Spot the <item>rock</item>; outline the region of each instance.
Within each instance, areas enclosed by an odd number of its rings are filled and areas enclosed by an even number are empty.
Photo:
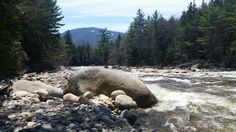
[[[16,115],[15,114],[11,114],[7,116],[9,117],[7,118],[12,119],[16,117]]]
[[[43,114],[44,110],[43,109],[39,109],[34,112],[37,114]]]
[[[46,121],[48,120],[48,117],[44,115],[37,115],[37,117],[35,117],[39,120]]]
[[[0,120],[3,119],[7,119],[8,117],[8,113],[6,112],[0,112]]]
[[[130,97],[126,95],[118,95],[115,100],[115,106],[116,106],[121,109],[126,109],[137,108],[137,105],[135,101]]]
[[[71,123],[71,125],[70,123],[68,127],[71,128],[75,128],[77,126],[73,123]]]
[[[33,94],[26,91],[18,91],[12,94],[12,99],[20,100],[21,98],[27,96],[27,95],[31,95]]]
[[[95,124],[95,126],[98,130],[102,130],[103,128],[102,124]]]
[[[13,85],[12,90],[13,88],[13,94],[18,91],[25,91],[31,93],[35,93],[40,91],[40,93],[46,93],[44,92],[46,91],[42,92],[44,91],[41,89],[43,89],[47,91],[49,96],[57,97],[62,98],[63,96],[63,90],[59,89],[60,88],[55,88],[51,86],[41,82],[37,81],[32,81],[20,80],[13,83]]]
[[[83,98],[84,97],[88,99],[94,98],[93,97],[91,92],[87,92],[83,94]]]
[[[126,93],[124,91],[120,90],[116,90],[111,93],[111,97],[113,100],[119,95],[126,95]]]
[[[123,110],[120,116],[122,118],[123,118],[127,119],[129,123],[134,124],[138,117],[137,113],[131,110],[130,110],[124,109],[126,110]]]
[[[90,104],[90,101],[86,98],[82,96],[79,97],[70,93],[69,93],[65,95],[64,94],[63,98],[65,101],[76,102],[80,103],[81,104]]]
[[[137,103],[139,107],[145,108],[150,107],[158,102],[157,98],[155,97],[142,81],[139,80],[139,78],[127,72],[102,68],[88,68],[90,69],[85,69],[80,71],[69,78],[68,82],[68,86],[64,88],[64,93],[72,93],[76,95],[81,95],[81,94],[89,91],[90,92],[95,95],[106,94],[104,95],[110,96],[113,91],[118,90],[123,90],[126,94],[134,99]]]
[[[103,102],[108,106],[106,107],[113,108],[114,107],[109,97],[103,94],[100,94],[99,96],[99,100]]]
[[[46,102],[49,98],[48,91],[45,89],[38,89],[40,90],[36,90],[35,93],[40,96],[39,97],[38,99],[42,102]]]
[[[64,100],[67,101],[74,102],[78,102],[79,101],[79,97],[73,94],[69,93],[67,95],[66,93],[63,97]]]
[[[52,126],[50,125],[52,124],[43,124],[41,127],[44,129],[49,130],[53,130]]]
[[[107,96],[103,94],[101,94],[97,97],[99,97],[99,100],[104,102],[109,100],[111,99]]]
[[[101,106],[108,107],[108,105],[101,101],[97,99],[91,99],[92,103],[96,106]]]
[[[25,118],[26,117],[28,117],[32,114],[29,112],[23,112],[18,115]]]
[[[24,128],[20,127],[15,127],[17,128],[14,128],[13,132],[19,132]]]
[[[82,104],[90,104],[91,102],[86,98],[82,96],[80,96],[78,100],[79,103]]]
[[[36,122],[28,122],[26,127],[28,128],[32,128],[38,125]]]
[[[45,89],[41,89],[37,90],[34,92],[40,96],[44,95],[48,95],[48,91]]]
[[[96,128],[91,128],[91,131],[93,132],[97,132],[99,130]]]
[[[36,98],[32,98],[32,102],[37,103],[41,102],[40,99]]]

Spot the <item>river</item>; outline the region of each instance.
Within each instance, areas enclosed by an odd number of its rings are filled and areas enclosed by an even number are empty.
[[[201,70],[195,71],[175,69],[169,70],[161,70],[148,68],[144,69],[135,69],[135,68],[130,71],[139,77],[156,96],[159,100],[158,104],[152,108],[145,111],[149,114],[145,114],[139,119],[139,123],[147,127],[161,131],[213,131],[211,132],[220,131],[225,131],[227,132],[236,131],[236,71],[213,71]]]

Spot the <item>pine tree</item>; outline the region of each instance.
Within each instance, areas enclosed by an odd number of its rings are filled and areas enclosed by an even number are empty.
[[[65,44],[69,45],[73,45],[72,38],[72,36],[69,30],[65,32],[64,38]]]
[[[105,65],[107,65],[107,62],[109,58],[108,59],[110,46],[109,43],[110,37],[110,33],[108,32],[106,28],[100,31],[100,38],[98,42],[98,48],[100,55],[102,59],[102,63]]]
[[[135,17],[133,22],[131,23],[127,34],[126,45],[126,59],[127,65],[141,65],[145,63],[145,58],[147,57],[146,53],[147,53],[145,42],[146,39],[143,37],[146,35],[147,31],[147,24],[144,13],[139,9],[137,12],[137,16]]]
[[[41,71],[47,69],[53,69],[62,62],[62,58],[66,58],[66,54],[65,47],[61,41],[60,35],[58,29],[63,25],[58,22],[62,19],[60,9],[56,4],[56,0],[33,0],[31,1],[25,0],[21,10],[21,27],[22,41],[23,47],[30,59],[29,64],[31,70],[37,71]]]
[[[1,19],[0,24],[0,70],[0,76],[5,75],[10,75],[15,74],[21,72],[25,67],[26,69],[25,64],[27,60],[27,56],[23,50],[20,42],[19,25],[19,16],[18,12],[19,12],[18,6],[20,2],[21,1],[14,1],[4,0],[0,2],[0,15]]]

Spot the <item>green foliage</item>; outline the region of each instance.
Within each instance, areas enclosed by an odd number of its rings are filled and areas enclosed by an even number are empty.
[[[126,41],[126,61],[128,65],[141,65],[145,63],[145,60],[147,48],[145,44],[145,40],[144,36],[146,35],[147,31],[147,21],[146,21],[144,13],[139,9],[137,12],[137,16],[135,17],[133,22],[131,24],[128,31]]]
[[[66,56],[62,54],[64,54],[63,47],[60,42],[60,35],[58,32],[59,27],[61,26],[60,21],[62,19],[60,9],[56,4],[56,0],[33,0],[31,1],[27,0],[23,0],[21,7],[21,25],[22,43],[23,47],[29,58],[29,63],[30,69],[35,71],[50,70],[55,69],[60,62],[58,57]]]
[[[26,56],[24,51],[23,51],[19,41],[20,37],[18,23],[19,23],[18,12],[19,11],[17,7],[20,1],[14,1],[4,0],[0,2],[0,19],[1,17],[0,26],[0,76],[4,75],[8,75],[15,74],[25,68],[23,63],[27,61],[27,56]]]
[[[126,65],[131,66],[150,65],[161,66],[174,65],[199,60],[216,64],[217,65],[236,68],[236,0],[212,0],[208,3],[202,3],[201,7],[196,7],[195,3],[190,3],[187,10],[182,13],[180,20],[173,17],[169,19],[163,18],[156,10],[152,16],[147,16],[139,9],[136,16],[130,26],[126,36],[119,36],[114,42],[110,42],[110,35],[106,29],[100,31],[100,38],[98,42],[98,47],[93,47],[88,43],[84,42],[77,47],[73,44],[70,32],[68,30],[63,38],[61,38],[58,30],[62,25],[60,22],[62,18],[60,9],[56,4],[56,0],[2,0],[0,3],[0,15],[1,19],[0,24],[0,76],[5,75],[19,74],[29,68],[30,71],[54,70],[59,65],[70,65],[74,66],[83,65],[105,65],[109,64],[116,65]]]

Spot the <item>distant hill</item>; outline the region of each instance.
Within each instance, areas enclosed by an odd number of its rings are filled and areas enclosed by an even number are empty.
[[[78,45],[84,42],[88,42],[94,46],[96,46],[97,43],[99,39],[99,35],[101,28],[98,28],[91,27],[87,28],[79,28],[70,30],[72,36],[72,40],[75,45]],[[115,40],[118,36],[119,34],[124,35],[124,33],[108,30],[110,32],[111,36],[111,40]],[[61,36],[64,36],[65,32],[61,34],[63,35]]]

